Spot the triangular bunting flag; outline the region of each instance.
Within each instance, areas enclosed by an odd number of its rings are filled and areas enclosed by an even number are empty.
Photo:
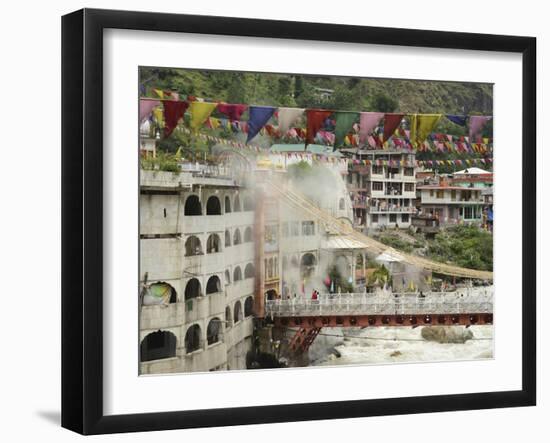
[[[160,101],[156,100],[144,99],[140,99],[139,114],[139,123],[141,124],[145,119],[149,117],[154,108],[160,104]]]
[[[189,105],[186,101],[163,101],[164,113],[164,118],[165,122],[164,133],[165,137],[168,137],[173,131],[177,125],[179,120],[182,118]]]
[[[411,128],[410,137],[411,143],[415,146],[422,144],[433,130],[439,121],[443,114],[410,114],[410,122]]]
[[[244,112],[248,106],[243,104],[227,104],[223,103],[218,105],[217,110],[228,117],[231,120],[239,120]]]
[[[400,124],[405,114],[386,113],[384,116],[384,123],[383,142],[386,142],[393,134]]]
[[[264,106],[250,106],[249,111],[248,129],[247,144],[254,138],[263,126],[267,123],[274,113],[276,108],[272,107]]]
[[[360,121],[359,140],[362,145],[365,145],[368,140],[369,135],[378,125],[384,114],[376,112],[360,112]]]
[[[200,102],[196,101],[190,104],[190,108],[191,117],[190,126],[192,130],[196,132],[209,117],[214,110],[217,106],[217,103]]]
[[[344,142],[348,133],[352,127],[359,117],[359,113],[355,112],[339,111],[335,113],[335,134],[334,149],[339,148]],[[350,144],[350,140],[348,138],[348,144]]]
[[[477,140],[485,124],[493,117],[489,116],[470,116],[469,123],[469,138],[471,143]]]
[[[332,111],[323,110],[315,109],[309,109],[306,111],[307,121],[307,128],[306,141],[305,148],[308,144],[312,144],[314,142],[315,136],[319,130],[323,125],[324,121],[332,114]]]
[[[287,133],[289,129],[304,112],[304,108],[296,108],[280,107],[278,110],[278,124],[279,136],[283,136]]]

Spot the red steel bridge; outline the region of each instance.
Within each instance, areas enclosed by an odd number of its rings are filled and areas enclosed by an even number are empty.
[[[466,288],[451,292],[409,293],[391,293],[387,290],[376,293],[320,294],[316,299],[304,296],[286,299],[266,300],[265,305],[265,316],[272,319],[276,327],[298,328],[289,345],[290,352],[306,352],[323,327],[360,327],[405,326],[414,327],[424,325],[480,325],[493,323],[493,286]]]

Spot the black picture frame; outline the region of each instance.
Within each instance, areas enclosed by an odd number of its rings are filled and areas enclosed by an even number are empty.
[[[536,38],[524,37],[400,29],[173,14],[84,9],[62,17],[62,426],[83,434],[97,434],[312,420],[526,406],[536,405],[536,134]],[[103,232],[103,122],[103,31],[107,28],[309,40],[505,52],[522,54],[523,79],[522,116],[523,255],[522,260],[522,389],[514,391],[463,394],[263,406],[106,416],[103,411],[103,340],[102,336]]]

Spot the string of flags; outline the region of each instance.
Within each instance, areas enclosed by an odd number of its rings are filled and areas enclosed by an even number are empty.
[[[247,134],[246,144],[250,143],[258,134],[267,134],[273,137],[301,140],[307,145],[318,142],[332,146],[336,149],[344,147],[399,148],[422,151],[432,150],[444,152],[471,152],[486,153],[492,151],[492,140],[481,137],[481,132],[493,116],[440,114],[419,114],[338,111],[320,109],[261,106],[215,102],[207,102],[195,97],[188,96],[186,100],[180,100],[178,93],[167,91],[155,90],[159,98],[141,98],[139,109],[140,124],[153,115],[159,126],[164,126],[164,136],[168,138],[187,113],[190,130],[196,135],[203,126],[214,128],[222,127]],[[468,136],[456,137],[450,135],[433,133],[436,126],[443,117],[455,124],[468,128]],[[293,126],[304,116],[306,121],[306,128]],[[403,118],[408,118],[409,129],[403,129]],[[240,120],[248,110],[248,121]],[[215,110],[222,117],[211,117]],[[278,126],[269,123],[274,117]]]
[[[355,165],[363,165],[368,166],[373,165],[380,166],[409,167],[419,166],[426,167],[449,166],[468,167],[482,165],[490,165],[493,161],[492,157],[484,158],[456,159],[448,160],[393,160],[379,159],[373,160],[363,159],[365,160],[342,158],[331,155],[318,154],[309,152],[275,152],[276,155],[283,156],[295,160],[311,159],[315,161],[329,163],[344,162]],[[239,149],[245,149],[256,153],[265,152],[265,148],[259,146],[226,139],[208,134],[201,133],[197,136],[204,140],[233,147]],[[182,127],[183,132],[190,134],[191,130]]]

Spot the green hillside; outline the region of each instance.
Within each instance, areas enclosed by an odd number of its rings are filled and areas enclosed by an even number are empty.
[[[215,101],[277,106],[321,107],[329,109],[364,111],[420,113],[492,114],[492,85],[488,84],[364,78],[346,77],[332,77],[297,75],[231,72],[227,71],[206,71],[166,68],[140,68],[140,83],[146,94],[153,97],[152,88],[175,90],[182,95],[192,95]]]

